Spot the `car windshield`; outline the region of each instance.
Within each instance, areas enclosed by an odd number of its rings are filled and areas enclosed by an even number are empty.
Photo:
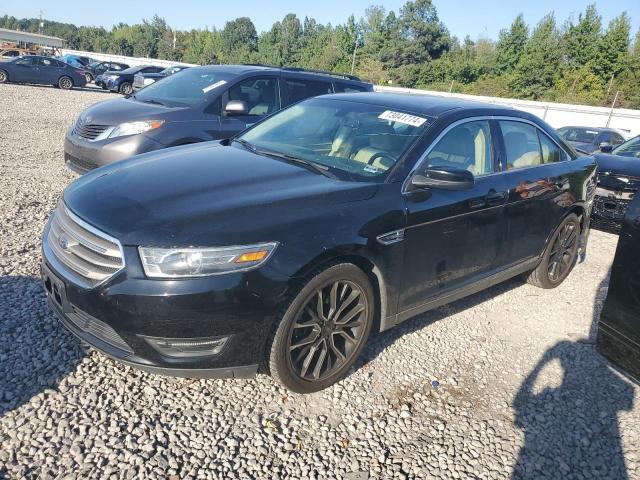
[[[559,135],[566,141],[570,141],[582,143],[593,143],[595,139],[600,132],[596,130],[586,128],[572,127],[563,127],[558,130]]]
[[[191,106],[199,103],[206,97],[208,93],[223,86],[236,75],[232,73],[191,68],[183,70],[168,77],[161,82],[154,83],[146,87],[135,95],[136,100],[144,102],[154,102],[161,103],[168,106]]]
[[[317,98],[302,102],[268,118],[239,137],[243,143],[260,152],[275,154],[284,158],[300,159],[326,169],[340,177],[358,181],[381,181],[387,173],[431,122],[431,118],[423,115],[401,111],[382,106],[343,100]]]
[[[623,143],[614,149],[612,152],[614,154],[623,156],[640,158],[640,136],[637,136]]]

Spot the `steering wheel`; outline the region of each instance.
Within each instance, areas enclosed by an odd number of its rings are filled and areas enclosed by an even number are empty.
[[[377,159],[383,160],[385,159],[390,160],[391,165],[390,163],[389,167],[385,168],[390,168],[396,162],[396,158],[392,156],[389,154],[382,152],[378,152],[371,157],[368,162],[368,165],[373,165],[374,161]]]

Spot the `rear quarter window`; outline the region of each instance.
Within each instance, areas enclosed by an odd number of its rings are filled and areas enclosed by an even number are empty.
[[[355,85],[342,83],[338,82],[334,82],[334,89],[335,93],[352,93],[365,92],[370,90],[366,86],[360,85]]]
[[[284,81],[284,89],[285,89],[289,104],[295,103],[304,99],[334,92],[330,82],[295,78],[286,78]]]

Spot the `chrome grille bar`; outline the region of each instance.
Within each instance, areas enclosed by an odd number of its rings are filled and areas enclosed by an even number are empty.
[[[102,232],[83,221],[70,211],[61,201],[53,214],[48,224],[43,244],[45,255],[54,267],[76,284],[86,288],[91,288],[105,281],[124,268],[124,256],[122,248],[118,240]]]

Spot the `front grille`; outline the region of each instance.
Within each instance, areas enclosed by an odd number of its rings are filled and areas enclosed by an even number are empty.
[[[622,227],[623,220],[631,200],[616,198],[613,196],[609,197],[605,197],[597,195],[595,198],[592,213],[592,226],[597,229],[613,233],[619,233]]]
[[[85,173],[90,170],[97,168],[97,165],[90,162],[69,154],[65,152],[64,156],[65,158],[65,162],[69,164],[72,168],[80,173]]]
[[[96,139],[107,130],[111,126],[107,125],[104,125],[87,123],[79,118],[74,126],[73,133],[78,136],[85,139],[92,140]]]
[[[77,217],[61,202],[56,209],[50,221],[44,244],[46,254],[52,255],[70,274],[69,280],[87,288],[95,286],[111,277],[124,267],[124,257],[121,245],[117,240],[88,225]]]
[[[129,353],[134,353],[131,348],[118,334],[114,329],[105,323],[72,305],[72,312],[66,313],[67,318],[79,329],[113,346]]]

